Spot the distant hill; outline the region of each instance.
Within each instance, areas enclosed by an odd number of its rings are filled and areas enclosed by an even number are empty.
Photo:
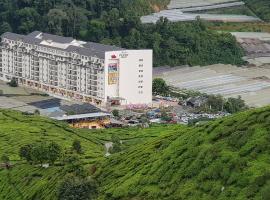
[[[70,152],[73,140],[81,141],[83,152],[79,157],[81,165],[98,183],[98,199],[131,199],[135,200],[150,199],[174,200],[185,199],[204,199],[208,200],[215,199],[257,199],[268,200],[270,188],[270,107],[255,109],[194,127],[176,125],[162,126],[155,126],[145,129],[138,128],[98,130],[94,131],[70,129],[65,123],[59,123],[43,117],[28,115],[14,111],[0,110],[0,156],[5,155],[9,156],[13,167],[9,170],[0,167],[0,200],[22,200],[26,199],[51,200],[57,199],[57,193],[59,185],[70,172],[60,160],[47,169],[31,165],[20,159],[18,152],[23,145],[43,141],[53,141],[61,146],[63,151]],[[111,141],[113,135],[120,138],[122,142],[121,151],[106,159],[104,145],[107,141]]]
[[[214,199],[257,199],[270,200],[270,194],[270,107],[261,109],[253,110],[215,121],[199,127],[184,127],[173,130],[174,132],[132,147],[127,151],[113,156],[104,163],[99,178],[102,190],[105,195],[100,199],[143,199],[182,200],[192,199],[196,200],[201,199],[209,200]]]

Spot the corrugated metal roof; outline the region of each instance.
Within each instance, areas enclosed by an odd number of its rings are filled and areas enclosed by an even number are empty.
[[[76,119],[91,118],[106,117],[108,117],[112,115],[108,113],[98,112],[96,113],[90,113],[84,114],[74,115],[64,116],[58,117],[54,117],[52,118],[60,121],[62,121]]]

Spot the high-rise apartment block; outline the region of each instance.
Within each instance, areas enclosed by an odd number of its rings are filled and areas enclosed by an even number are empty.
[[[19,85],[30,87],[58,97],[73,99],[100,105],[109,103],[114,104],[148,104],[152,102],[152,50],[128,50],[112,46],[89,42],[80,41],[69,37],[63,37],[35,31],[27,35],[22,35],[11,33],[5,33],[1,36],[0,55],[0,80],[9,81],[14,78],[18,81]]]

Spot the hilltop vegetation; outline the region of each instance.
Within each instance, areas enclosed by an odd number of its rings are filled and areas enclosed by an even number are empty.
[[[188,127],[175,125],[167,126],[156,126],[146,129],[135,128],[129,129],[116,129],[92,131],[71,129],[67,125],[37,116],[25,116],[25,114],[12,111],[0,110],[0,148],[1,156],[6,155],[10,158],[12,167],[8,169],[0,168],[0,199],[43,199],[47,200],[64,199],[63,195],[69,195],[73,192],[78,195],[77,189],[84,191],[86,187],[90,188],[91,199],[193,199],[259,199],[268,200],[270,187],[270,161],[269,157],[270,151],[270,106],[262,109],[252,110],[221,119],[199,126]],[[43,168],[35,164],[30,164],[23,159],[19,157],[19,148],[28,144],[42,142],[54,142],[62,148],[64,163],[61,158],[48,168]],[[112,140],[113,135],[124,141],[119,152],[105,158],[104,142]],[[80,140],[80,151],[71,153],[75,143]],[[62,198],[58,197],[61,190]],[[73,157],[67,157],[70,153]]]
[[[237,43],[234,37],[229,34],[220,34],[208,29],[201,20],[195,22],[171,23],[163,19],[155,25],[149,25],[141,24],[140,16],[153,12],[165,7],[169,2],[169,0],[98,0],[57,0],[53,1],[37,0],[26,0],[14,1],[0,0],[0,34],[9,31],[25,34],[37,30],[54,34],[66,36],[71,36],[83,40],[97,42],[119,46],[130,49],[153,49],[154,53],[154,66],[160,66],[169,65],[173,66],[178,65],[205,65],[217,63],[232,64],[239,65],[243,64],[242,58],[243,52]]]

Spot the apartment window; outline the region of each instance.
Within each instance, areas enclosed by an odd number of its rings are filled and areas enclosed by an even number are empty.
[[[137,76],[140,78],[141,78],[144,76],[142,75]]]
[[[142,89],[144,87],[142,86],[138,86],[139,89]]]
[[[139,72],[143,72],[143,70],[139,70]]]
[[[140,62],[144,61],[142,60],[144,59],[139,59]]]

